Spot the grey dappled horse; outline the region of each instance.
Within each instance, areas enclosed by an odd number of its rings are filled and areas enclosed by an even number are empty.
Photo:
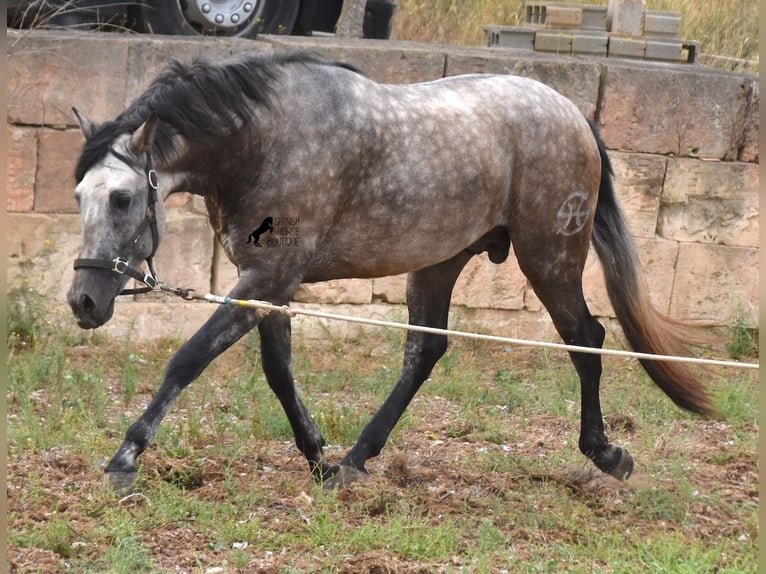
[[[609,297],[629,342],[637,352],[677,354],[685,350],[678,329],[650,305],[636,252],[615,197],[609,161],[596,132],[571,101],[535,80],[503,75],[470,75],[411,85],[384,85],[373,82],[349,66],[321,61],[305,54],[286,54],[245,56],[223,63],[172,64],[116,119],[97,126],[77,113],[86,141],[75,172],[83,245],[68,300],[81,328],[96,328],[111,319],[115,298],[133,276],[154,287],[151,259],[164,233],[163,200],[177,190],[204,196],[213,230],[240,275],[229,296],[287,305],[299,284],[347,277],[370,278],[407,272],[409,323],[446,329],[452,289],[461,270],[473,256],[486,251],[493,264],[505,261],[512,243],[517,261],[565,342],[600,348],[606,332],[587,309],[580,280],[591,240],[604,267]],[[410,332],[406,340],[402,374],[393,391],[337,466],[325,460],[322,435],[296,392],[291,367],[290,317],[275,312],[266,316],[230,305],[220,307],[171,359],[160,388],[105,469],[115,486],[130,486],[136,474],[136,458],[145,450],[177,396],[210,362],[254,327],[259,328],[263,369],[292,426],[296,442],[316,479],[340,485],[365,473],[365,462],[379,453],[401,415],[448,345],[446,336]],[[600,356],[574,353],[570,355],[582,383],[580,450],[603,471],[624,480],[634,465],[626,450],[607,441],[599,400]],[[712,406],[701,383],[680,363],[642,361],[651,378],[679,407],[706,414]],[[266,217],[298,223],[299,240],[256,247],[247,238]],[[149,273],[137,270],[148,259]]]

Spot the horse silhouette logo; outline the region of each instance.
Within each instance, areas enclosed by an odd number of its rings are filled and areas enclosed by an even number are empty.
[[[273,233],[273,217],[266,217],[257,229],[256,229],[249,235],[246,243],[254,242],[255,247],[262,247],[259,241],[260,236],[267,231]]]

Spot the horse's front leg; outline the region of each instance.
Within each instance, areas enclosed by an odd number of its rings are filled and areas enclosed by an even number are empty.
[[[163,382],[142,415],[129,427],[123,443],[105,469],[106,476],[114,488],[119,491],[129,489],[136,477],[136,459],[148,446],[154,437],[161,422],[182,390],[190,383],[219,355],[254,327],[259,320],[255,311],[233,306],[220,306],[202,327],[177,351],[168,364]]]
[[[291,363],[291,325],[290,318],[283,314],[273,313],[264,318],[258,326],[261,339],[262,362],[264,373],[271,388],[279,400],[291,425],[295,438],[296,445],[307,460],[313,476],[320,482],[327,479],[331,474],[329,465],[324,461],[323,448],[325,442],[316,424],[298,395],[294,380]]]

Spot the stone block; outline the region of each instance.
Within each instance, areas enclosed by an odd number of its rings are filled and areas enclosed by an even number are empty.
[[[211,290],[214,294],[221,295],[226,295],[238,283],[238,272],[237,268],[228,258],[218,240],[214,238],[214,250],[213,269],[211,275]]]
[[[57,130],[43,129],[39,135],[38,168],[35,189],[34,209],[38,212],[45,213],[77,213],[77,207],[74,197],[76,182],[74,176],[74,172],[80,149],[85,141],[80,129],[66,130]]]
[[[644,31],[644,21],[646,5],[646,0],[610,0],[607,9],[607,25],[610,32],[614,34],[637,37],[642,35]]]
[[[473,308],[486,308],[520,310],[524,308],[524,295],[526,284],[526,279],[519,269],[514,257],[500,265],[491,264],[485,253],[473,258],[466,266],[459,277],[453,291],[452,304]]]
[[[217,305],[201,301],[183,301],[177,298],[160,301],[155,301],[156,293],[134,301],[126,296],[117,299],[113,316],[106,324],[98,328],[98,332],[110,337],[126,340],[152,341],[162,338],[178,339],[179,343],[191,337],[215,311]]]
[[[372,279],[339,279],[324,282],[300,285],[293,297],[293,301],[305,303],[336,304],[372,304]]]
[[[558,54],[570,54],[572,47],[572,33],[569,31],[553,30],[538,30],[535,36],[535,50],[542,52],[552,52]]]
[[[683,243],[679,247],[679,253],[673,288],[671,307],[672,317],[710,321],[720,325],[730,325],[737,316],[743,316],[750,326],[757,326],[759,314],[759,250],[754,247],[738,247],[719,245]]]
[[[37,166],[38,130],[34,128],[19,127],[8,125],[7,130],[8,135],[7,176],[7,212],[27,212],[32,211],[34,202],[34,188]]]
[[[679,38],[681,27],[681,13],[662,11],[656,11],[646,10],[644,20],[644,35],[650,37],[658,37]]]
[[[759,81],[755,80],[752,83],[751,96],[746,114],[743,138],[743,143],[739,150],[738,159],[741,161],[759,163]]]
[[[683,45],[681,42],[646,40],[645,57],[648,60],[652,60],[674,62],[680,62],[682,59]]]
[[[608,43],[609,39],[607,33],[595,33],[575,32],[572,36],[572,43],[571,50],[573,54],[607,57]]]
[[[445,76],[451,76],[470,73],[487,73],[512,74],[532,78],[552,87],[574,102],[586,117],[593,119],[597,105],[601,80],[601,66],[594,62],[554,56],[542,53],[536,53],[527,56],[516,53],[483,50],[455,49],[448,53]]]
[[[635,237],[654,238],[656,234],[657,220],[660,208],[660,200],[667,161],[664,157],[646,154],[632,154],[616,152],[609,153],[614,173],[614,183],[619,202],[625,213],[631,233]]]
[[[675,240],[757,247],[759,243],[759,165],[734,162],[709,162],[687,159],[670,159],[668,163],[668,168],[662,194],[662,202],[658,224],[658,231],[662,237]]]
[[[605,67],[600,119],[601,134],[608,148],[657,154],[724,159],[735,159],[744,137],[745,120],[752,89],[752,80],[750,76],[702,69],[696,66],[643,63],[616,62]]]
[[[7,77],[8,121],[12,123],[34,125],[76,126],[77,122],[71,110],[73,105],[87,116],[96,119],[112,118],[124,108],[129,38],[119,38],[112,34],[86,34],[37,30],[12,31],[8,30]]]
[[[155,268],[160,279],[170,285],[177,287],[190,288],[206,292],[211,289],[211,273],[213,262],[213,232],[206,217],[187,213],[182,210],[170,209],[167,213],[166,234],[155,256]],[[175,296],[166,295],[170,298]]]
[[[298,50],[307,50],[329,59],[343,61],[357,67],[370,78],[376,81],[386,83],[411,83],[437,79],[443,76],[446,55],[444,49],[432,44],[399,41],[395,43],[384,40],[356,39],[329,37],[311,37],[272,35],[261,35],[260,39],[277,49]]]
[[[374,302],[401,304],[406,303],[406,274],[403,274],[394,276],[378,278],[373,278],[372,297]]]
[[[608,57],[615,57],[639,59],[644,59],[646,50],[646,40],[630,37],[626,37],[610,36],[608,47]]]
[[[548,313],[544,310],[537,312],[530,312],[526,310],[511,310],[477,309],[454,306],[451,308],[449,325],[451,329],[468,332],[474,332],[503,337],[535,341],[561,342]],[[494,348],[504,349],[510,353],[523,347],[523,345],[488,341],[475,343]],[[509,361],[513,361],[513,355],[509,355]]]
[[[660,311],[667,314],[671,306],[672,289],[674,284],[673,277],[679,247],[676,242],[657,239],[636,238],[635,242],[652,303]],[[583,284],[586,301],[592,314],[598,317],[616,317],[607,293],[601,264],[592,247],[588,255],[585,268],[583,272]]]
[[[294,339],[307,342],[316,341],[325,341],[332,338],[355,339],[366,336],[372,336],[384,334],[392,328],[302,315],[297,315],[292,321],[292,331]],[[341,315],[346,315],[407,324],[407,311],[405,307],[396,305],[384,304],[352,305],[345,304],[333,305],[327,305],[300,303],[293,303],[292,308],[326,312]]]
[[[66,295],[74,275],[73,262],[79,254],[81,244],[79,215],[51,215],[28,213],[8,213],[6,217],[7,227],[7,287],[30,287],[47,298],[53,303],[66,304]]]
[[[167,65],[170,60],[174,58],[187,63],[199,58],[214,62],[222,61],[236,54],[273,51],[273,46],[265,42],[239,38],[195,37],[175,36],[159,36],[147,35],[142,37],[142,41],[130,43],[127,56],[128,68],[126,105],[146,90],[150,83]]]

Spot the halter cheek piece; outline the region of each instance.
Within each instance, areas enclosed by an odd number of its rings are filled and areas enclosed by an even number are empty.
[[[153,266],[153,257],[159,244],[159,234],[155,207],[158,201],[158,177],[153,165],[151,154],[147,151],[145,155],[146,160],[145,167],[145,172],[147,184],[147,194],[148,198],[146,212],[144,219],[127,245],[137,243],[148,227],[152,235],[152,251],[145,259],[149,269],[149,273],[144,273],[128,265],[128,259],[118,256],[112,260],[98,259],[75,259],[74,264],[74,269],[85,268],[94,268],[107,269],[117,273],[127,275],[143,283],[146,287],[122,290],[118,295],[130,295],[149,292],[157,288],[159,281]],[[109,152],[130,166],[133,162],[115,150]]]

